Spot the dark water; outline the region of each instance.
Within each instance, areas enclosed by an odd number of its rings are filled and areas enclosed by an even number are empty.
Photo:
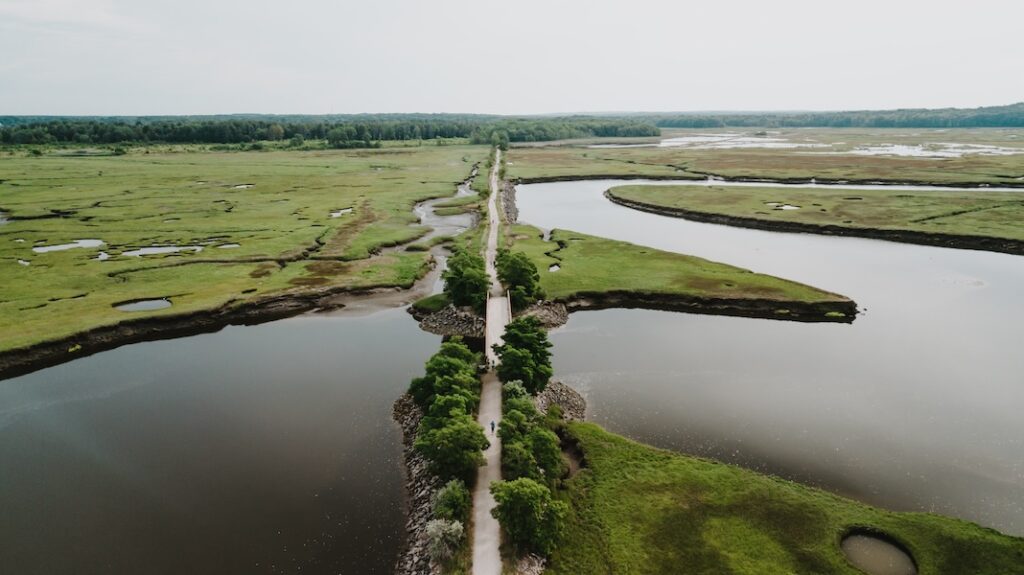
[[[573,313],[567,326],[553,333],[556,377],[584,391],[595,420],[629,436],[664,447],[712,457],[803,481],[891,509],[932,511],[967,519],[1013,534],[1024,534],[1024,326],[1024,257],[847,238],[765,232],[690,222],[631,210],[608,202],[600,194],[614,182],[574,182],[518,186],[519,220],[547,228],[558,227],[704,257],[803,282],[851,296],[866,311],[852,324],[813,324],[636,310]]]
[[[391,573],[404,528],[399,434],[390,417],[391,406],[439,343],[438,337],[421,332],[405,311],[397,309],[360,317],[301,317],[255,327],[232,327],[218,333],[128,346],[0,383],[0,573],[23,574],[92,573]]]

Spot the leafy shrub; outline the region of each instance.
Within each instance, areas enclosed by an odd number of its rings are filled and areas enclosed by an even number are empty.
[[[550,553],[554,542],[561,530],[568,509],[565,503],[553,500],[549,488],[527,477],[510,481],[496,482],[491,485],[491,492],[494,496],[497,504],[492,513],[498,520],[508,536],[508,540],[516,551],[531,551],[546,554]]]
[[[440,490],[436,493],[433,502],[433,511],[435,518],[448,520],[465,522],[468,517],[472,504],[471,495],[464,482],[460,480],[451,480]]]
[[[439,519],[434,519],[427,523],[426,527],[427,545],[427,552],[435,562],[440,562],[451,558],[459,548],[464,536],[464,528],[462,523],[458,521]]]

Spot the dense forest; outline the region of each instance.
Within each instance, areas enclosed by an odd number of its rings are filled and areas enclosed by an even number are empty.
[[[96,118],[0,117],[0,143],[18,145],[71,144],[126,144],[171,143],[235,144],[288,139],[297,146],[307,140],[326,140],[330,146],[339,148],[372,147],[382,141],[430,140],[452,138],[469,138],[475,143],[491,143],[502,145],[512,142],[527,142],[586,137],[625,136],[656,136],[661,131],[650,122],[635,119],[574,117],[564,118],[497,119],[493,116],[447,115],[361,115],[357,116],[265,116]]]
[[[378,146],[380,142],[466,138],[475,143],[504,146],[511,142],[537,142],[577,138],[658,136],[661,128],[777,127],[958,128],[985,127],[1024,127],[1024,102],[1007,106],[966,109],[909,109],[874,111],[810,112],[631,114],[599,116],[536,117],[504,117],[491,115],[445,114],[275,115],[250,114],[205,116],[88,117],[26,116],[0,116],[0,145],[85,144],[240,144],[287,139],[293,145],[301,145],[307,140],[326,141],[328,146],[341,148]]]
[[[645,114],[638,117],[654,122],[658,127],[673,128],[758,127],[836,127],[901,128],[966,128],[989,127],[1024,127],[1024,102],[1013,105],[967,109],[952,108],[940,109],[907,109],[876,111],[816,112],[759,113],[655,114]]]

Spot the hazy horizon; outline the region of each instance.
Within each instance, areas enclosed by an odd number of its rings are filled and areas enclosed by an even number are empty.
[[[521,115],[669,112],[832,111],[995,106],[1024,101],[1024,48],[1016,38],[1024,6],[1012,0],[978,0],[969,11],[952,1],[898,3],[867,0],[853,8],[803,0],[751,5],[741,2],[544,2],[529,0],[513,4],[459,0],[431,3],[397,0],[344,5],[324,0],[300,0],[289,3],[185,0],[172,4],[118,0],[0,0],[0,49],[9,56],[0,63],[0,115],[113,116],[257,114],[462,113]]]

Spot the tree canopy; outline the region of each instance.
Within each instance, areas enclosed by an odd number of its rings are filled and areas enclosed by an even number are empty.
[[[549,489],[533,480],[525,477],[509,481],[495,482],[490,486],[497,505],[491,512],[499,521],[513,547],[518,551],[532,551],[546,555],[551,551],[554,540],[561,531],[563,521],[568,511],[568,506],[563,502],[553,500]]]

